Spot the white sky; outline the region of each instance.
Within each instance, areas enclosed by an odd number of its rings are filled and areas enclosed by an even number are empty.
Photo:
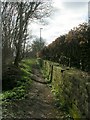
[[[30,31],[32,27],[32,34],[37,36],[40,37],[40,28],[43,28],[41,32],[41,36],[45,39],[46,39],[47,44],[51,43],[53,41],[58,37],[63,34],[68,33],[68,31],[74,27],[76,27],[80,24],[84,22],[88,22],[88,0],[75,0],[75,3],[74,0],[67,0],[67,3],[66,0],[53,0],[53,7],[54,5],[55,9],[57,9],[55,13],[53,13],[53,15],[49,18],[47,19],[49,23],[49,24],[45,26],[44,24],[44,26],[36,23],[32,23],[29,27],[30,27]]]

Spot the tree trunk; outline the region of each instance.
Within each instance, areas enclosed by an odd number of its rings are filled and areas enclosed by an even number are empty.
[[[18,64],[20,60],[21,55],[20,55],[22,48],[21,50],[22,46],[22,37],[23,31],[22,33],[23,29],[22,31],[23,27],[22,20],[23,22],[22,18],[23,19],[22,15],[23,13],[23,8],[22,7],[23,3],[21,1],[19,8],[20,6],[19,10],[20,20],[20,24],[19,22],[20,26],[19,33],[19,38],[18,42],[16,55],[14,63],[14,66],[15,64],[18,68]]]

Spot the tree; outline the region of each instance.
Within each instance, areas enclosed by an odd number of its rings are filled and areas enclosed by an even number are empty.
[[[45,44],[45,41],[42,37],[41,39],[37,38],[35,39],[37,40],[34,40],[31,47],[33,55],[36,56],[37,56],[40,51],[44,48]]]
[[[85,71],[90,71],[90,46],[89,48],[90,44],[90,26],[86,23],[82,23],[84,24],[81,24],[77,27],[69,31],[68,34],[64,35],[59,37],[45,48],[41,51],[42,57],[47,58],[45,59],[51,60],[57,62],[59,62],[68,66],[70,66],[78,68]]]
[[[8,48],[6,47],[10,42],[11,49],[14,48],[14,51],[16,55],[15,58],[14,64],[17,66],[18,66],[18,64],[22,57],[22,52],[23,54],[22,50],[24,48],[26,41],[25,43],[27,31],[27,27],[30,22],[28,21],[36,20],[40,20],[44,18],[44,17],[48,17],[50,15],[51,9],[50,10],[51,6],[51,1],[47,2],[37,1],[35,2],[3,2],[2,7],[2,16],[3,20],[2,18],[3,28],[3,47],[4,53],[7,53],[6,52]],[[3,55],[7,56],[6,55],[6,54]],[[8,40],[8,43],[7,42]]]
[[[2,53],[3,57],[2,55],[3,60],[3,64],[4,64],[8,63],[8,59],[10,61],[13,57],[13,41],[14,37],[13,34],[14,22],[13,15],[14,17],[14,12],[16,5],[15,7],[14,3],[10,4],[9,2],[2,2],[2,7],[1,11],[2,15],[2,49],[3,55]]]

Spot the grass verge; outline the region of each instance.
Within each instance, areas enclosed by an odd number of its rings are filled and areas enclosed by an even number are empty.
[[[33,59],[29,60],[31,59],[25,59],[27,60],[22,60],[19,66],[19,71],[20,75],[19,73],[20,76],[18,78],[15,76],[13,76],[17,78],[16,81],[16,83],[14,88],[10,90],[3,91],[1,95],[0,93],[0,99],[2,99],[2,102],[13,100],[18,99],[23,99],[27,96],[28,92],[27,94],[28,88],[29,86],[30,88],[31,81],[30,76],[30,72],[32,68],[32,64],[36,63],[35,62],[35,60]],[[11,77],[14,78],[12,80],[15,78]]]

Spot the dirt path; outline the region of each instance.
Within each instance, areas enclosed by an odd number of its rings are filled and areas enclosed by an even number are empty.
[[[35,80],[32,83],[31,87],[30,85],[30,89],[28,95],[28,97],[24,100],[14,101],[13,100],[12,105],[8,105],[7,108],[8,110],[9,108],[8,115],[6,114],[8,113],[3,113],[9,118],[24,118],[22,119],[31,118],[62,118],[64,117],[64,113],[59,111],[55,106],[54,97],[52,94],[50,89],[47,84],[42,84],[46,82],[45,81],[42,76],[39,69],[35,66],[33,66],[32,76],[32,80]],[[4,117],[5,119],[5,116]]]
[[[30,94],[29,92],[29,96],[31,96],[30,99],[32,99],[32,103],[34,103],[32,106],[31,111],[34,113],[30,116],[37,118],[43,118],[41,117],[46,118],[59,118],[63,117],[63,113],[57,110],[57,109],[54,104],[55,104],[54,101],[54,96],[52,94],[50,89],[43,78],[41,72],[40,74],[40,70],[37,68],[35,67],[37,66],[33,66],[33,74],[32,79],[36,82],[33,82],[33,85],[31,89],[32,90]]]

